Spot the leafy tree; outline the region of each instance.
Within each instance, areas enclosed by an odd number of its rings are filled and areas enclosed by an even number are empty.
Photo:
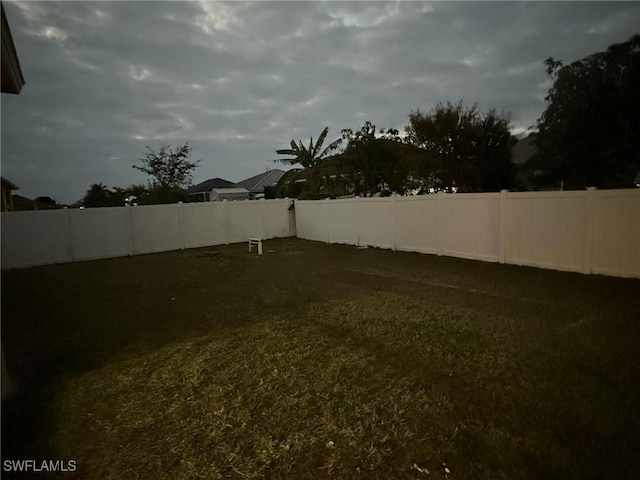
[[[305,197],[318,198],[316,194],[311,194],[310,191],[305,192],[304,186],[310,178],[309,169],[294,168],[286,172],[277,183],[274,188],[274,194],[276,198],[282,198],[287,197],[291,198],[304,199]]]
[[[376,194],[387,195],[394,193],[404,194],[419,190],[423,183],[418,175],[425,158],[425,152],[419,148],[402,143],[398,130],[379,130],[370,122],[366,122],[359,130],[343,129],[341,138],[333,144],[337,146],[343,143],[345,147],[341,153],[323,158],[314,163],[314,171],[310,168],[290,170],[280,180],[275,189],[276,196],[285,196],[299,198],[321,198],[348,195],[369,195]],[[316,174],[315,191],[304,187],[312,183],[312,174]]]
[[[152,179],[150,183],[152,187],[160,188],[163,191],[178,190],[186,188],[190,182],[192,177],[191,173],[197,167],[200,160],[193,162],[189,161],[192,149],[187,142],[185,145],[179,146],[174,150],[168,146],[163,144],[157,152],[147,145],[146,149],[149,151],[140,160],[143,165],[132,165],[134,169],[141,171],[149,175]]]
[[[146,194],[139,203],[143,205],[162,204],[183,202],[186,203],[190,201],[190,195],[183,189],[182,189],[157,186],[149,188]]]
[[[483,115],[477,109],[476,105],[468,109],[461,101],[457,104],[439,104],[428,113],[417,110],[409,115],[410,122],[406,129],[409,135],[408,141],[426,151],[428,160],[425,164],[429,169],[422,173],[433,180],[434,188],[440,190],[455,189],[462,192],[493,191],[508,188],[514,183],[515,169],[511,161],[511,149],[517,140],[510,134],[508,118],[492,110]]]
[[[92,184],[87,192],[83,198],[83,205],[86,207],[107,207],[112,205],[111,193],[107,187],[101,183]]]
[[[347,142],[345,150],[341,155],[346,168],[342,170],[346,177],[350,181],[352,193],[359,195],[371,195],[375,193],[386,195],[393,193],[405,194],[415,190],[419,190],[422,184],[420,180],[426,157],[422,151],[409,145],[403,144],[398,131],[394,129],[376,131],[377,127],[370,122],[366,122],[358,131],[347,129],[342,130],[342,139]]]
[[[640,35],[635,35],[627,42],[609,46],[606,51],[590,55],[569,65],[550,57],[545,61],[546,71],[554,82],[546,97],[547,107],[539,120],[538,153],[533,161],[539,171],[538,185],[581,189],[588,186],[603,188],[631,187],[635,176],[640,169],[640,95]]]
[[[308,148],[303,145],[301,140],[297,145],[295,140],[291,140],[290,149],[280,149],[275,152],[280,155],[288,155],[293,158],[278,159],[277,162],[293,165],[300,164],[303,168],[311,170],[310,180],[307,184],[307,189],[311,195],[315,195],[320,187],[321,179],[319,173],[318,165],[321,160],[327,157],[330,152],[336,150],[341,142],[341,138],[335,141],[323,150],[321,150],[328,132],[328,127],[325,127],[314,144],[312,136]]]

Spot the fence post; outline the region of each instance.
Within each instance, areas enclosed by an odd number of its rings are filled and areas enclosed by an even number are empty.
[[[65,212],[65,231],[67,242],[67,254],[70,262],[73,262],[75,260],[74,256],[73,239],[72,235],[73,235],[71,224],[70,210],[68,207],[64,207],[63,211]]]
[[[226,245],[228,245],[230,240],[229,223],[229,207],[228,200],[224,198],[223,202],[224,208],[224,219],[225,237],[225,241]]]
[[[635,191],[637,200],[637,212],[640,213],[640,189],[636,189]],[[640,278],[640,255],[638,255],[638,260],[636,274],[637,278]],[[638,237],[638,250],[640,253],[640,234]],[[636,185],[640,187],[640,185],[636,184]]]
[[[359,214],[359,196],[355,196],[355,214],[356,236],[356,246],[359,247],[360,245],[360,240],[359,242],[360,236]]]
[[[184,209],[184,205],[182,201],[178,201],[179,209],[179,217],[180,239],[180,246],[181,250],[185,250],[185,232]]]
[[[133,255],[133,234],[132,229],[133,231],[132,223],[131,208],[136,208],[125,204],[125,216],[126,230],[128,250],[128,255],[131,256]]]
[[[498,241],[499,251],[499,263],[506,264],[506,247],[507,243],[506,238],[507,230],[506,226],[507,218],[506,210],[507,202],[507,195],[509,191],[505,189],[500,191],[499,216],[499,237]]]
[[[326,221],[326,243],[330,243],[330,226],[329,205],[329,198],[325,198]]]
[[[266,200],[267,199],[263,198],[259,200],[262,202],[263,209],[262,207],[263,227],[263,232],[262,239],[266,240],[267,238],[267,211]]]
[[[585,213],[584,226],[583,249],[583,258],[582,273],[588,274],[592,274],[593,246],[594,220],[595,212],[595,195],[596,187],[587,187],[585,195]]]
[[[443,241],[443,233],[442,220],[443,216],[442,207],[444,192],[440,191],[437,194],[437,224],[438,222],[437,229],[437,255],[442,257],[443,251],[442,245]]]
[[[392,250],[395,251],[397,247],[397,234],[396,236],[397,220],[396,222],[397,215],[396,208],[397,210],[396,195],[398,195],[394,193],[391,198],[391,209],[392,221],[388,223],[390,224],[393,231],[392,234]]]
[[[296,198],[292,199],[290,204],[288,197],[285,197],[285,205],[287,205],[287,210],[289,229],[289,236],[293,236],[297,238],[297,221],[296,214],[297,216],[297,211]],[[293,205],[293,210],[289,210],[289,206]]]

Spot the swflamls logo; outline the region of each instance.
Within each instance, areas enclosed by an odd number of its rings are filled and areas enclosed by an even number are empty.
[[[25,460],[3,460],[3,470],[6,472],[74,472],[77,468],[76,460],[70,460],[66,461],[62,460],[46,460],[38,461],[31,459]]]

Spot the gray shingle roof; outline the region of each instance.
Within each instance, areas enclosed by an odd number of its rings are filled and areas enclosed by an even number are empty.
[[[210,179],[200,183],[187,189],[187,192],[191,194],[206,192],[210,192],[215,188],[226,188],[233,187],[234,183],[227,180],[221,179],[216,177],[217,178]]]
[[[264,193],[264,186],[270,186],[276,184],[285,173],[285,171],[277,169],[273,169],[239,182],[234,185],[235,187],[244,188],[253,193]]]

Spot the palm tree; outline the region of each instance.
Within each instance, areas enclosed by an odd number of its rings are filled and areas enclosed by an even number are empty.
[[[328,127],[325,127],[314,144],[312,136],[308,148],[303,145],[301,140],[297,145],[295,140],[291,140],[290,149],[280,149],[275,152],[280,155],[289,155],[293,157],[274,160],[286,164],[294,165],[299,164],[304,168],[309,168],[311,171],[311,184],[312,193],[316,193],[320,185],[320,176],[318,170],[318,163],[325,158],[331,152],[335,150],[340,146],[342,139],[337,140],[321,151],[325,139],[328,133]]]
[[[86,193],[83,199],[83,203],[85,207],[105,207],[110,205],[110,192],[106,186],[101,183],[96,184],[92,184],[89,189]]]

